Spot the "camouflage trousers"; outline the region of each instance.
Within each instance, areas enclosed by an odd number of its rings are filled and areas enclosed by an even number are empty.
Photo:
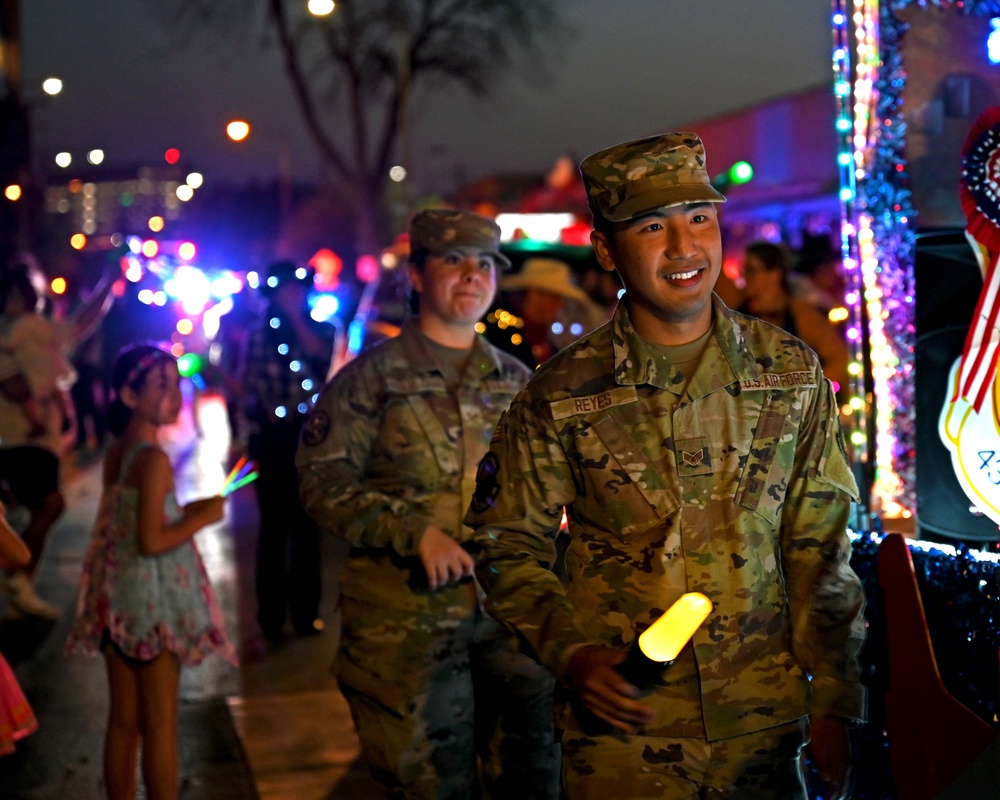
[[[546,669],[518,650],[517,640],[481,612],[449,634],[466,645],[450,647],[445,654],[437,647],[432,671],[403,714],[389,709],[374,698],[342,683],[362,745],[363,755],[374,778],[387,787],[389,798],[401,800],[509,800],[557,800],[559,788],[560,752],[553,725],[553,677]],[[422,663],[420,654],[410,653],[416,665]]]
[[[562,739],[563,755],[562,782],[564,800],[638,800],[648,798],[663,800],[806,800],[807,796],[800,758],[801,751],[806,741],[806,719],[753,733],[713,742],[702,739],[615,735],[587,736],[574,731],[564,731]]]

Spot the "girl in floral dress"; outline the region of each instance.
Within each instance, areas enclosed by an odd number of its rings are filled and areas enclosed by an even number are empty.
[[[33,712],[19,685],[13,672],[0,653],[0,755],[8,755],[15,751],[15,742],[35,731],[37,727],[37,722]],[[8,570],[21,569],[29,563],[31,555],[28,548],[7,522],[4,505],[0,501],[0,570]]]
[[[109,799],[136,797],[135,764],[141,748],[143,778],[149,798],[177,798],[178,785],[176,725],[180,666],[197,664],[214,650],[236,664],[235,652],[224,631],[221,614],[193,537],[201,529],[222,519],[224,500],[219,495],[179,506],[174,495],[174,468],[156,440],[159,427],[176,421],[182,404],[177,363],[173,356],[154,345],[130,345],[117,356],[111,377],[116,397],[108,409],[108,427],[118,438],[106,452],[103,468],[103,489],[98,518],[84,563],[74,625],[66,645],[67,652],[101,653],[105,658],[109,682],[110,706],[104,749],[104,778]]]

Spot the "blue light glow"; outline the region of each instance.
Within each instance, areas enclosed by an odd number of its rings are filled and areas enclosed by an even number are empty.
[[[334,294],[328,293],[310,295],[308,302],[311,307],[310,315],[312,319],[321,322],[327,321],[336,316],[339,311],[340,301]]]
[[[1000,18],[992,18],[990,21],[991,31],[987,38],[987,57],[991,64],[996,64],[1000,63]]]

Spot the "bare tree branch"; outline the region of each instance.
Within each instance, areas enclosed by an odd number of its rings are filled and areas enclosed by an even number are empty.
[[[562,0],[339,0],[333,14],[323,20],[306,16],[303,0],[155,0],[160,15],[172,15],[176,24],[199,25],[219,33],[241,13],[244,26],[253,15],[247,8],[263,9],[265,21],[275,37],[301,116],[320,154],[354,193],[359,221],[360,236],[374,235],[388,168],[398,149],[406,149],[407,128],[419,115],[420,109],[411,107],[415,89],[422,87],[442,90],[450,84],[478,96],[486,95],[499,77],[530,57],[537,73],[552,42],[565,38],[568,29],[557,10]],[[351,145],[338,142],[332,131],[343,131],[346,123]],[[362,242],[361,253],[372,244]]]

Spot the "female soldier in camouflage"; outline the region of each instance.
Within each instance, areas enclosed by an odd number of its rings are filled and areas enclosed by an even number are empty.
[[[342,632],[335,670],[352,712],[371,773],[398,798],[479,798],[480,779],[490,798],[556,798],[558,793],[559,756],[552,725],[552,674],[518,650],[518,640],[482,612],[473,575],[472,532],[461,523],[473,490],[475,472],[499,417],[530,374],[521,362],[496,350],[474,328],[493,300],[499,265],[507,260],[498,252],[499,230],[491,220],[454,210],[427,210],[416,215],[410,226],[410,275],[420,308],[397,337],[380,343],[344,367],[325,388],[303,434],[297,459],[305,505],[321,526],[352,543],[341,581]]]

